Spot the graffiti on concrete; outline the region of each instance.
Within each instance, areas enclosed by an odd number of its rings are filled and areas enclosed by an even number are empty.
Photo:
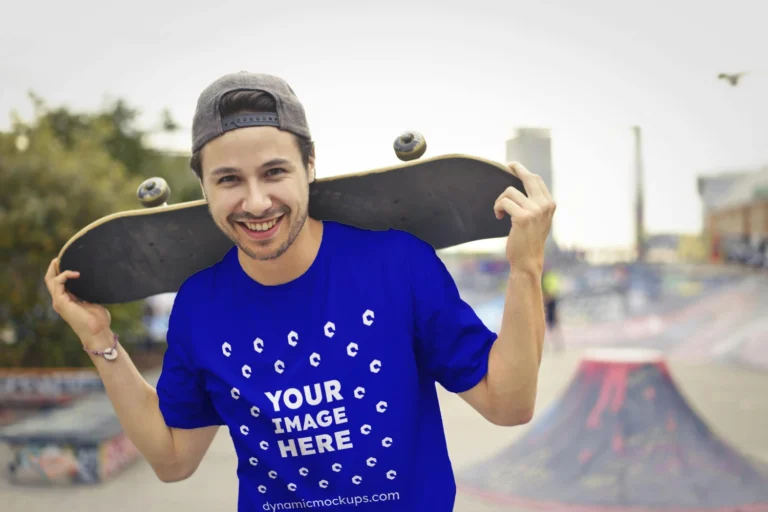
[[[100,449],[100,475],[102,480],[106,480],[120,471],[135,461],[140,455],[136,447],[123,432],[117,436],[103,443]]]
[[[14,457],[10,470],[12,480],[19,483],[90,484],[107,480],[137,460],[140,454],[135,446],[123,432],[101,443],[83,444],[64,443],[26,444],[13,447]]]
[[[49,412],[34,415],[16,423],[0,429],[0,441],[9,445],[15,454],[15,459],[11,469],[11,478],[18,481],[31,481],[47,484],[59,482],[72,484],[97,482],[107,479],[137,459],[140,453],[125,435],[107,394],[97,392],[75,401],[71,406],[53,409]],[[155,382],[155,378],[149,378],[151,384]]]
[[[44,445],[25,445],[14,448],[14,459],[10,468],[11,477],[13,481],[27,483],[95,483],[99,481],[98,462],[98,448],[94,445],[77,446],[71,445],[46,444]]]

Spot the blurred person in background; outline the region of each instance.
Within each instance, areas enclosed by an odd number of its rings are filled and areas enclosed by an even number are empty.
[[[548,337],[554,351],[561,351],[565,348],[564,339],[558,316],[558,304],[560,296],[560,279],[558,273],[551,265],[545,268],[542,277],[542,288],[544,300],[545,314]]]

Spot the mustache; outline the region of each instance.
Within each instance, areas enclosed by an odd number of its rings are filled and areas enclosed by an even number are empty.
[[[266,212],[262,215],[257,217],[247,214],[242,215],[238,214],[233,214],[229,216],[229,220],[233,222],[259,222],[265,220],[274,218],[282,214],[286,214],[290,212],[290,209],[286,207],[282,207],[278,209],[268,212]]]

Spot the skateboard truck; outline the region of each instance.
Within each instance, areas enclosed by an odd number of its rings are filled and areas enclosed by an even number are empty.
[[[162,206],[167,206],[167,202],[170,197],[171,191],[169,185],[163,178],[158,177],[154,177],[148,179],[141,183],[137,190],[137,197],[142,205],[148,208]]]
[[[427,147],[425,138],[421,133],[414,131],[407,131],[398,136],[394,142],[393,147],[397,157],[403,161],[409,161],[419,159],[425,152]]]

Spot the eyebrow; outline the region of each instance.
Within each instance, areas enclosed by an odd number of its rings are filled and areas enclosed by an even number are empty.
[[[239,172],[239,169],[231,167],[219,167],[210,172],[210,176],[215,176],[227,174],[235,173]]]
[[[210,174],[212,177],[227,174],[237,173],[240,172],[240,169],[227,166],[214,169]],[[278,165],[289,165],[292,163],[288,160],[283,158],[275,158],[264,163],[261,167],[261,169]]]
[[[272,167],[278,165],[291,165],[290,161],[286,159],[277,157],[265,163],[260,167],[263,169],[268,167]]]

